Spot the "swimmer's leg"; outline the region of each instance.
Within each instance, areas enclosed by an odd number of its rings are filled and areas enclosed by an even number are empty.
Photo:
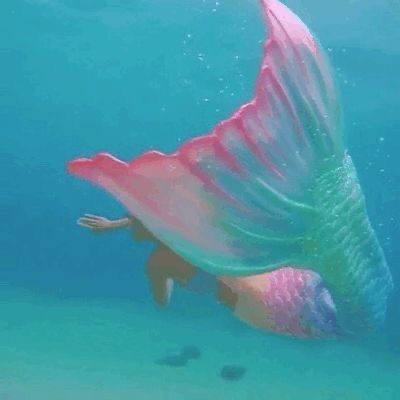
[[[161,245],[154,250],[147,263],[147,272],[153,294],[154,301],[158,304],[162,306],[168,305],[172,293],[174,280],[185,287],[188,282],[196,272],[196,268],[178,256],[168,248],[162,245]]]
[[[174,281],[166,276],[165,274],[160,274],[158,267],[152,266],[154,267],[148,267],[147,270],[153,296],[154,301],[160,306],[164,306],[168,305],[172,294]]]
[[[162,306],[168,305],[172,293],[174,281],[190,290],[191,282],[195,275],[199,273],[199,269],[187,262],[167,247],[160,245],[151,255],[147,263],[147,272],[152,290],[154,301],[158,304]],[[232,310],[235,309],[238,298],[237,293],[225,283],[217,279],[217,290],[215,295],[218,301]]]
[[[238,295],[227,285],[221,281],[218,281],[217,298],[218,301],[226,306],[231,309],[234,310],[236,306],[238,299]]]

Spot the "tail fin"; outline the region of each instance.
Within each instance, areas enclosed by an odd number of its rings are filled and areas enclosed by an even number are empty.
[[[277,0],[262,0],[261,5],[270,31],[253,99],[243,106],[228,119],[219,123],[210,134],[195,138],[181,147],[175,154],[167,155],[157,152],[150,152],[129,163],[122,162],[107,154],[101,154],[91,159],[79,159],[69,163],[69,171],[102,187],[122,202],[149,230],[169,247],[193,264],[211,273],[225,275],[246,275],[271,270],[281,265],[297,263],[304,252],[305,240],[315,218],[316,212],[312,191],[316,176],[324,169],[326,164],[335,165],[343,158],[338,106],[334,86],[327,62],[318,43],[301,20]]]

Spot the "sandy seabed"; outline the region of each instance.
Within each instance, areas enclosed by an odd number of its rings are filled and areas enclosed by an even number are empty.
[[[174,302],[168,310],[160,311],[148,303],[124,302],[105,300],[61,300],[6,289],[0,297],[0,400],[203,400],[207,399],[228,400],[304,400],[394,400],[400,397],[400,353],[383,346],[352,341],[306,341],[272,335],[250,329],[235,320],[222,308],[208,301],[200,302],[190,298]],[[195,346],[202,352],[198,359],[189,360],[186,365],[171,366],[158,362],[162,358],[178,354],[183,346]],[[226,381],[219,374],[225,365],[236,365],[246,368],[245,376],[235,381]]]

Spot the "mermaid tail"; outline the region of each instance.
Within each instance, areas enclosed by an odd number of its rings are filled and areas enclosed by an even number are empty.
[[[235,308],[235,315],[244,322],[258,328],[278,333],[293,335],[300,337],[332,337],[341,333],[338,328],[336,310],[330,295],[318,274],[312,271],[288,267],[284,267],[277,270],[262,274],[239,278],[233,277],[221,277],[222,282],[229,287],[238,297]]]
[[[127,164],[105,153],[90,159],[78,159],[69,164],[69,171],[104,188],[118,199],[159,239],[189,262],[212,274],[242,276],[272,271],[286,265],[313,270],[319,274],[331,293],[336,306],[340,325],[346,330],[355,331],[380,324],[384,317],[387,298],[392,285],[391,277],[383,254],[368,220],[363,197],[350,156],[346,154],[342,141],[339,106],[328,64],[318,44],[301,20],[277,0],[262,0],[262,5],[269,31],[254,98],[226,120],[217,125],[211,133],[191,140],[171,156],[152,151]]]
[[[267,43],[254,99],[242,107],[230,118],[219,124],[211,134],[196,138],[184,145],[172,156],[150,151],[128,164],[103,153],[92,159],[80,159],[69,164],[70,171],[103,187],[114,195],[162,241],[194,264],[212,273],[244,275],[263,272],[291,262],[295,255],[302,254],[303,240],[317,216],[312,191],[315,177],[325,164],[340,164],[343,154],[338,125],[338,106],[331,76],[318,47],[307,29],[296,16],[277,1],[263,1],[263,6],[270,30],[270,38]]]

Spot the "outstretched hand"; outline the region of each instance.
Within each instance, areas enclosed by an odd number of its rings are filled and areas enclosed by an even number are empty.
[[[91,229],[92,231],[96,233],[100,233],[113,229],[113,222],[107,218],[90,214],[85,214],[84,216],[78,219],[77,224],[83,227]]]

